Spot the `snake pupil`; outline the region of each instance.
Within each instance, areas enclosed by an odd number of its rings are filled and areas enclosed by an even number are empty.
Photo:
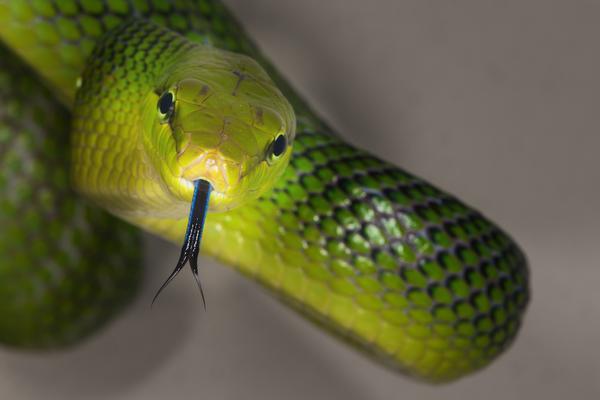
[[[273,155],[277,157],[284,153],[286,149],[287,145],[287,140],[285,136],[283,135],[279,135],[276,139],[273,144]]]
[[[159,112],[163,115],[168,115],[172,109],[174,97],[172,93],[171,92],[167,92],[162,95],[161,96],[158,101],[158,106]]]

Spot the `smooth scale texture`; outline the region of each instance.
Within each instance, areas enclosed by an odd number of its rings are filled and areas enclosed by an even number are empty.
[[[59,90],[64,103],[69,105],[74,93],[74,84],[94,46],[96,38],[134,13],[183,33],[191,40],[246,53],[263,63],[295,109],[298,121],[297,134],[292,161],[273,191],[250,204],[230,212],[208,215],[203,250],[263,284],[284,301],[327,329],[354,344],[376,359],[417,377],[435,381],[450,380],[486,365],[509,345],[517,332],[529,296],[526,260],[519,248],[505,233],[472,208],[416,177],[344,142],[316,117],[264,60],[222,6],[215,1],[134,1],[58,1],[0,2],[0,36]],[[146,218],[135,222],[180,244],[187,221]],[[106,124],[101,114],[89,124]]]

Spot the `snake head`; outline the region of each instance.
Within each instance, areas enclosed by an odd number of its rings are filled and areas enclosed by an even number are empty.
[[[213,188],[210,209],[214,211],[224,211],[238,206],[263,194],[273,186],[288,164],[295,133],[295,116],[291,106],[259,64],[248,57],[220,50],[199,46],[170,67],[155,91],[147,99],[147,108],[154,110],[144,119],[152,121],[145,131],[143,142],[149,156],[170,192],[181,200],[190,202],[193,190],[193,182],[200,179],[210,182]]]

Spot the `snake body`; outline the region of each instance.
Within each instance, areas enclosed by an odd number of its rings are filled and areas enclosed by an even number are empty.
[[[128,302],[136,292],[141,276],[140,238],[135,229],[82,200],[68,185],[69,158],[69,114],[39,82],[32,71],[0,44],[0,96],[6,100],[0,110],[0,299],[0,342],[14,346],[44,348],[70,344],[96,331]]]
[[[230,203],[224,195],[206,221],[202,250],[256,280],[296,310],[383,363],[420,378],[435,381],[451,380],[488,364],[512,342],[518,330],[529,297],[527,264],[523,253],[510,237],[478,212],[425,181],[342,141],[293,91],[253,45],[224,7],[216,1],[200,0],[181,1],[69,0],[11,2],[0,0],[0,38],[46,81],[55,97],[74,112],[73,132],[74,180],[78,189],[110,212],[180,245],[186,227],[185,206],[191,198],[189,188],[166,185],[155,169],[169,162],[140,161],[139,149],[147,133],[131,128],[135,117],[148,127],[157,115],[137,114],[134,107],[145,99],[131,101],[154,72],[187,47],[215,55],[222,65],[215,79],[228,87],[243,72],[261,85],[245,86],[245,100],[224,105],[250,104],[249,109],[226,111],[237,121],[256,128],[256,109],[264,109],[281,124],[252,135],[261,150],[282,131],[293,141],[293,117],[288,113],[287,100],[296,112],[295,138],[286,170],[256,162],[248,186],[230,196],[241,204]],[[120,222],[106,220],[114,230],[136,237]],[[110,261],[126,266],[135,276],[134,258]],[[112,279],[117,271],[94,270],[102,280]],[[63,279],[78,275],[77,267],[65,268]],[[67,299],[63,302],[78,310],[84,300]],[[228,52],[245,54],[258,62],[270,77],[251,61]],[[253,158],[250,144],[240,148],[248,161]],[[117,240],[107,246],[119,253],[124,242]],[[18,342],[19,330],[14,328],[11,341],[0,335],[6,342]],[[65,130],[61,121],[47,131]],[[168,85],[151,97],[153,105]],[[2,268],[11,273],[16,266],[2,263]],[[39,315],[51,315],[53,311],[42,307]],[[211,145],[199,141],[197,148],[204,149]],[[154,174],[148,172],[148,165],[155,165]],[[18,242],[18,238],[7,236],[6,241]],[[182,154],[177,147],[170,154]],[[172,140],[163,146],[176,146]]]

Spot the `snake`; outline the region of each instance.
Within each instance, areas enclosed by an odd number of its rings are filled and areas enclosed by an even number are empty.
[[[0,343],[23,348],[53,348],[73,344],[99,330],[133,299],[142,274],[139,227],[183,247],[180,259],[169,280],[188,262],[198,280],[198,251],[240,271],[298,313],[382,365],[427,382],[451,381],[486,366],[515,341],[529,300],[529,271],[525,254],[506,232],[465,202],[410,173],[348,143],[307,104],[263,54],[224,5],[214,0],[0,0],[0,88],[4,104],[0,114],[0,292]]]

